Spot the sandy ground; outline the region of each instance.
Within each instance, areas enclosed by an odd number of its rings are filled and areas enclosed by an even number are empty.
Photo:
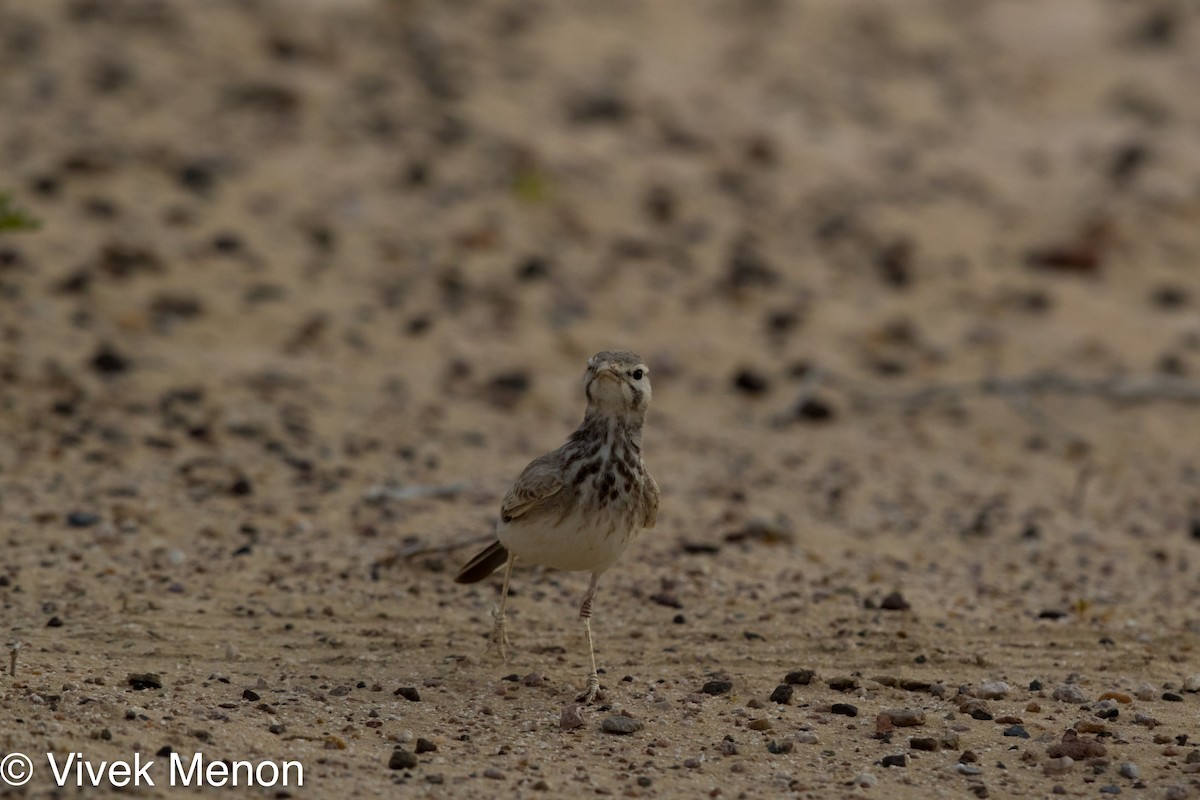
[[[0,605],[17,672],[0,676],[0,752],[31,755],[33,778],[0,796],[59,795],[46,756],[157,762],[134,796],[170,796],[170,758],[302,763],[304,784],[256,788],[260,796],[993,797],[1200,797],[1200,271],[1200,9],[1194,3],[718,0],[650,2],[8,0],[0,5],[0,187],[43,222],[39,232],[0,234]],[[651,362],[655,384],[645,455],[663,490],[659,522],[601,582],[594,623],[606,695],[564,730],[587,669],[577,611],[587,576],[518,569],[510,605],[513,660],[502,665],[484,648],[500,580],[463,588],[450,577],[493,526],[500,498],[526,461],[560,443],[582,415],[580,378],[587,355],[604,348],[633,348]]]

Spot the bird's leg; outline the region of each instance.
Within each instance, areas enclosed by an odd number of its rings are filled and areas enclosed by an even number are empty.
[[[506,564],[499,606],[492,611],[494,626],[491,636],[488,649],[497,648],[503,661],[507,664],[508,658],[507,651],[509,644],[506,632],[506,620],[505,609],[511,575],[516,556],[510,551]]]
[[[583,621],[591,667],[588,677],[585,691],[576,698],[578,702],[590,703],[599,696],[600,686],[597,669],[590,623],[593,599],[596,591],[599,575],[593,572],[586,595],[581,606],[580,617]]]

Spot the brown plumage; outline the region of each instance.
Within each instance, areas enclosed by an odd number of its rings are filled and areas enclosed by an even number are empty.
[[[563,446],[534,460],[523,471],[501,504],[501,519],[496,531],[498,539],[468,562],[454,577],[458,583],[482,581],[503,563],[507,567],[492,641],[505,656],[506,640],[504,609],[512,566],[517,558],[560,569],[593,573],[581,610],[593,665],[582,700],[595,699],[599,686],[590,629],[591,606],[599,576],[613,565],[638,531],[655,526],[660,491],[641,458],[642,430],[651,395],[648,368],[635,353],[605,351],[590,358],[583,382],[588,404],[583,421]]]

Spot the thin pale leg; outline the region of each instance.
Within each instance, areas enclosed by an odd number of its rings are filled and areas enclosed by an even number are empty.
[[[581,606],[580,617],[583,621],[591,668],[588,678],[585,691],[577,697],[577,702],[590,703],[596,699],[600,691],[600,685],[597,669],[590,623],[592,612],[592,603],[597,587],[599,574],[593,572],[586,595]]]
[[[508,651],[509,643],[506,631],[506,620],[505,609],[511,575],[516,558],[515,554],[510,552],[506,563],[501,594],[498,608],[493,610],[494,626],[489,645],[489,651],[493,648],[498,649],[503,662],[508,662]]]

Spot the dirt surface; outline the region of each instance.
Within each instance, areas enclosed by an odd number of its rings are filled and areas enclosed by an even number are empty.
[[[60,794],[46,756],[157,762],[134,796],[171,796],[169,758],[302,763],[304,784],[258,788],[263,796],[992,797],[1200,797],[1200,104],[1200,8],[1193,2],[717,1],[687,2],[6,0],[0,7],[0,185],[43,226],[0,238],[0,603],[16,674],[0,676],[0,752],[31,755],[33,779],[0,797]],[[594,621],[606,703],[572,712],[587,671],[578,611],[587,576],[520,568],[510,601],[511,663],[485,653],[499,580],[463,588],[450,576],[490,532],[501,497],[527,460],[560,444],[583,414],[580,380],[587,355],[605,348],[635,349],[651,363],[655,390],[644,451],[663,491],[659,521],[601,581]]]

